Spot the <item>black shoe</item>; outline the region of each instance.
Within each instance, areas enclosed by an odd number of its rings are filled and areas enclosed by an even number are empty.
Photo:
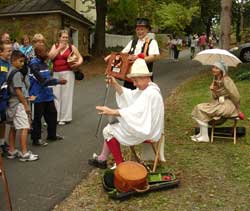
[[[2,155],[5,156],[8,154],[9,148],[9,146],[5,141],[3,145],[1,145],[1,147]]]
[[[45,141],[41,139],[37,140],[33,140],[33,143],[31,143],[35,146],[43,146],[44,147],[48,145],[49,144]]]
[[[97,157],[93,158],[88,160],[88,164],[95,167],[103,169],[106,169],[107,167],[107,161],[102,161],[97,159]]]
[[[56,137],[51,137],[53,138],[48,137],[47,140],[50,141],[57,141],[64,140],[64,137],[59,135],[56,135]]]

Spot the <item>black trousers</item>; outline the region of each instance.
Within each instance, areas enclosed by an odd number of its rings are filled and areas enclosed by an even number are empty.
[[[54,139],[56,138],[57,120],[57,111],[55,106],[54,101],[50,101],[48,102],[35,103],[34,106],[34,117],[32,122],[32,126],[31,139],[35,142],[40,139],[41,139],[41,118],[44,117],[45,121],[47,124],[47,139]]]

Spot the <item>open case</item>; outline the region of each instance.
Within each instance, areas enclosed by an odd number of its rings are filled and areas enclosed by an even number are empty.
[[[156,191],[166,189],[174,188],[179,186],[180,182],[175,176],[174,174],[166,172],[167,173],[148,173],[148,177],[147,178],[149,186],[148,190],[143,192],[132,191],[126,192],[120,192],[115,188],[114,183],[114,171],[112,170],[106,170],[103,176],[102,183],[104,188],[107,192],[109,197],[113,199],[122,200],[126,199],[132,196],[138,196],[152,191]]]

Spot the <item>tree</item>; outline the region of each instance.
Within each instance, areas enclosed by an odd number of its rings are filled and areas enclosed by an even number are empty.
[[[116,1],[111,3],[108,8],[107,14],[107,18],[108,24],[112,33],[123,34],[131,34],[134,32],[134,28],[135,20],[138,16],[138,5],[137,1],[133,0],[119,0],[121,1]]]
[[[107,0],[95,0],[96,6],[96,26],[94,40],[94,54],[97,56],[103,55],[105,51],[105,24],[107,9]]]
[[[171,4],[162,3],[159,7],[156,12],[156,20],[157,24],[162,30],[166,29],[169,32],[174,32],[179,33],[183,32],[186,27],[191,23],[192,19],[192,17],[197,16],[199,13],[199,9],[200,8],[196,7],[187,8],[180,4],[176,3],[169,3]]]
[[[249,17],[250,9],[250,1],[248,0],[235,0],[233,1],[232,10],[232,20],[236,37],[237,44],[238,43],[239,43],[244,39],[246,34],[248,34],[250,33],[246,30],[248,26],[249,28],[250,15]]]
[[[221,28],[220,37],[220,48],[225,49],[229,49],[230,47],[230,40],[231,26],[232,8],[232,0],[221,0],[221,11],[220,24]]]
[[[203,24],[203,26],[207,35],[207,38],[211,33],[211,29],[213,24],[212,20],[217,18],[218,20],[220,9],[220,5],[218,0],[199,0],[200,8],[200,14],[201,20]]]

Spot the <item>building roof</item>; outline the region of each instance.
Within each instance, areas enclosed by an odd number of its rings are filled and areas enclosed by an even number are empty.
[[[2,9],[0,9],[0,17],[8,16],[29,15],[43,14],[60,13],[70,17],[79,21],[89,26],[93,25],[93,23],[91,22],[82,15],[60,0],[21,0],[23,1],[18,1],[17,3],[10,5]]]

